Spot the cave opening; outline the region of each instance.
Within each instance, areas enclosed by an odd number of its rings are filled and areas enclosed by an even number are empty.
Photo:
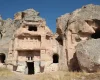
[[[5,59],[6,57],[4,53],[1,53],[0,56],[0,63],[5,63]]]
[[[34,74],[34,62],[27,62],[28,72],[28,74]]]
[[[58,63],[59,61],[59,55],[58,54],[54,54],[53,57],[53,63]]]
[[[82,71],[81,70],[77,57],[75,52],[73,56],[74,57],[70,60],[70,64],[68,65],[69,67],[69,71],[73,71],[74,73],[74,71],[78,72]]]
[[[29,31],[37,31],[37,26],[36,25],[32,26],[34,25],[30,25],[28,28]]]
[[[92,38],[96,39],[100,38],[100,29],[97,29],[94,34],[91,35]]]
[[[59,36],[55,39],[57,40],[59,44],[63,46],[63,41],[62,36],[63,35]]]

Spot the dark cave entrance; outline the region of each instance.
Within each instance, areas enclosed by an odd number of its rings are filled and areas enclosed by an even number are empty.
[[[100,29],[97,29],[94,34],[91,35],[91,37],[95,39],[100,38]]]
[[[37,26],[36,25],[32,26],[34,25],[30,25],[28,28],[29,31],[37,31]]]
[[[91,25],[95,26],[93,28],[95,31],[95,33],[91,35],[91,38],[98,39],[96,38],[100,38],[100,20],[96,19],[92,19],[92,21],[87,20],[86,22],[91,26]]]
[[[59,55],[58,54],[54,54],[53,57],[53,63],[58,63],[59,61]]]
[[[55,39],[57,40],[59,44],[63,46],[63,40],[62,36],[63,35],[59,36]]]
[[[69,71],[73,71],[80,72],[81,70],[81,69],[79,65],[77,57],[76,58],[76,53],[74,53],[73,58],[70,60]]]
[[[27,62],[28,72],[28,74],[34,74],[34,62]]]
[[[5,63],[5,59],[6,57],[4,53],[1,53],[0,56],[0,63]]]

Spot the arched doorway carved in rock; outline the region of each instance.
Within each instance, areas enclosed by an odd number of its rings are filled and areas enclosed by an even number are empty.
[[[6,57],[4,53],[0,53],[0,63],[5,63],[5,61]]]
[[[59,63],[59,55],[57,54],[53,54],[52,58],[53,56],[53,63]]]

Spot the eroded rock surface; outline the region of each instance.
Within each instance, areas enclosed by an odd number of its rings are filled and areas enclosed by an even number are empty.
[[[61,60],[63,60],[65,57],[66,55],[67,61],[68,62],[64,62],[68,65],[69,69],[69,70],[75,67],[76,66],[73,66],[71,65],[76,63],[74,63],[75,61],[74,59],[73,61],[74,54],[76,51],[75,47],[79,42],[88,40],[92,38],[100,38],[100,36],[98,35],[100,31],[100,6],[98,5],[88,4],[90,5],[83,6],[82,8],[78,9],[71,13],[66,13],[68,14],[63,15],[57,19],[57,33],[58,33],[60,37],[60,42],[62,39],[63,47],[63,54],[62,52],[63,57],[61,56],[62,57]],[[60,62],[62,63],[64,61]]]
[[[39,16],[39,12],[37,12],[33,9],[28,9],[22,12],[19,12],[14,15],[14,20],[13,20],[9,18],[7,20],[3,20],[1,16],[0,17],[0,53],[8,54],[6,53],[8,53],[9,43],[13,37],[14,32],[18,29],[23,21],[25,20],[29,21],[28,20],[38,21],[43,19],[40,17]]]
[[[2,21],[2,25],[0,27],[0,53],[2,53],[7,54],[9,46],[9,43],[12,37],[14,32],[15,32],[18,27],[18,26],[15,27],[14,25],[16,25],[15,22],[17,22],[12,20],[12,19],[9,19],[5,20],[0,20]]]
[[[57,30],[55,35],[52,34],[52,32],[47,26],[44,28],[45,30],[46,35],[52,36],[51,40],[53,39],[55,40],[50,42],[54,42],[52,47],[51,48],[54,52],[52,53],[56,53],[58,56],[59,61],[57,65],[59,65],[59,69],[62,70],[75,70],[79,71],[80,67],[83,70],[91,72],[93,71],[97,71],[97,66],[99,63],[95,63],[96,61],[93,62],[88,60],[88,56],[91,58],[90,54],[88,54],[91,49],[93,48],[95,48],[94,50],[100,45],[96,43],[96,48],[95,46],[91,47],[89,45],[93,45],[92,43],[88,45],[90,49],[89,48],[89,52],[87,49],[87,54],[89,55],[85,56],[88,63],[85,64],[83,65],[87,68],[85,69],[81,66],[79,66],[84,64],[80,62],[80,61],[84,62],[84,59],[81,60],[79,57],[81,54],[80,54],[76,51],[80,49],[76,48],[75,47],[79,44],[84,44],[84,46],[88,43],[88,39],[91,43],[90,39],[95,38],[95,39],[100,38],[100,6],[98,5],[88,4],[90,5],[83,6],[82,8],[78,9],[71,13],[68,13],[63,15],[57,19]],[[19,12],[14,15],[14,20],[10,19],[4,20],[3,21],[1,15],[0,18],[0,53],[8,53],[9,43],[12,40],[10,39],[14,40],[13,39],[21,34],[24,36],[27,34],[23,32],[23,30],[18,29],[21,26],[23,26],[24,29],[26,27],[22,25],[25,24],[28,28],[27,23],[30,24],[33,22],[38,22],[43,24],[41,24],[41,28],[42,30],[44,25],[45,27],[46,23],[46,21],[42,18],[39,16],[39,12],[38,12],[33,9],[28,9],[22,12]],[[28,32],[27,30],[28,35],[35,35],[33,34]],[[93,66],[87,66],[87,65],[85,65],[89,63]],[[94,51],[95,54],[99,55],[99,52],[95,53],[97,52]],[[87,41],[85,45],[83,42],[83,41]],[[83,56],[86,53],[86,52],[83,52]],[[95,65],[96,64],[96,69],[94,69]],[[95,43],[95,40],[93,40],[93,43]],[[86,48],[82,48],[83,51]],[[42,53],[45,53],[45,51],[42,51]],[[93,54],[93,56],[91,57],[97,56]],[[16,35],[12,35],[15,33],[16,32]],[[44,44],[47,45],[46,41]],[[39,31],[43,33],[44,31]],[[56,42],[57,39],[58,42]],[[79,62],[81,63],[79,64],[78,62]],[[51,65],[50,69],[52,67]],[[17,29],[18,31],[16,31]],[[46,53],[48,53],[47,51]],[[77,53],[77,57],[76,55]],[[99,59],[98,57],[97,59]],[[48,37],[47,38],[48,40]],[[56,37],[56,40],[55,39]]]
[[[79,43],[76,48],[76,54],[80,67],[83,71],[91,72],[100,71],[100,39],[93,39],[83,42]]]

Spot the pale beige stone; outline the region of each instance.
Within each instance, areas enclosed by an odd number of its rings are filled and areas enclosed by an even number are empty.
[[[24,73],[29,73],[25,71],[27,71],[28,63],[29,62],[33,63],[35,65],[31,66],[35,68],[32,69],[34,70],[34,74],[40,73],[41,71],[40,72],[41,67],[44,67],[44,72],[48,71],[48,70],[49,69],[49,71],[56,71],[58,70],[56,63],[54,63],[56,64],[51,66],[54,68],[53,70],[48,68],[46,67],[49,67],[52,63],[53,65],[53,54],[56,53],[57,53],[57,42],[54,35],[50,29],[46,26],[46,22],[45,21],[31,22],[23,21],[23,23],[21,25],[19,29],[17,29],[13,36],[13,38],[10,43],[9,46],[9,51],[7,60],[8,64],[12,64],[13,68],[15,66],[17,66],[17,69],[14,71],[16,71]],[[31,27],[33,29],[32,31],[28,29]],[[26,63],[26,65],[22,64],[20,63]],[[19,19],[18,17],[17,19]]]

